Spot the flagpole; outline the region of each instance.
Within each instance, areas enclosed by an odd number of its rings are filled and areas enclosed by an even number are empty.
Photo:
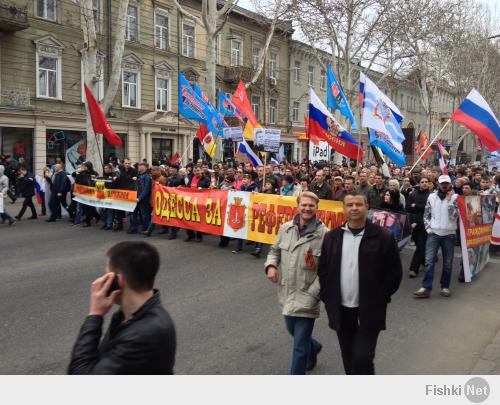
[[[443,131],[451,121],[451,118],[447,120],[447,121],[437,134],[430,143],[424,151],[419,157],[410,170],[409,173],[411,173],[417,165],[422,158],[426,153],[441,134]]]
[[[94,137],[97,147],[99,158],[101,162],[101,165],[102,169],[104,165],[103,161],[103,158],[101,154],[100,147],[99,143],[97,139],[97,135],[95,134],[94,133]],[[102,133],[101,136],[103,137]]]
[[[265,152],[264,159],[264,163],[263,178],[263,182],[261,192],[265,191],[264,190],[265,184],[266,173],[267,159],[267,152]]]

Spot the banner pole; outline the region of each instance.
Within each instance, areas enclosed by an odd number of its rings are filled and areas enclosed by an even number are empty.
[[[408,173],[411,173],[419,162],[429,149],[432,145],[437,139],[441,134],[442,132],[451,121],[451,118],[447,120],[447,121],[443,126],[424,151],[419,157],[412,167]]]
[[[267,153],[266,151],[264,158],[263,182],[261,192],[265,191],[264,190],[265,184],[266,173],[267,161]]]
[[[98,153],[101,163],[101,167],[103,171],[104,162],[103,164],[103,158],[101,154],[100,147],[97,137],[97,134],[94,134],[95,141],[97,146]],[[101,135],[104,139],[104,136],[102,134]]]

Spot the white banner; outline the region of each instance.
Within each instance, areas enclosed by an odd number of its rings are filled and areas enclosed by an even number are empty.
[[[326,141],[320,141],[317,145],[312,142],[309,142],[309,160],[313,162],[326,161],[330,161],[331,153],[331,148]]]
[[[280,146],[281,129],[261,128],[254,128],[254,142],[255,146],[263,146],[265,152],[278,153]]]
[[[223,128],[223,133],[224,139],[229,140],[235,142],[241,142],[243,139],[243,131],[242,127],[238,126],[239,127],[229,127]]]
[[[4,213],[4,197],[2,192],[0,192],[0,213]]]

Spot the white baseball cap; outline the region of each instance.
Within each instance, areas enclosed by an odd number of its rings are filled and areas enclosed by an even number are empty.
[[[442,183],[451,183],[451,179],[450,176],[446,175],[442,175],[438,178],[438,182],[441,184]]]

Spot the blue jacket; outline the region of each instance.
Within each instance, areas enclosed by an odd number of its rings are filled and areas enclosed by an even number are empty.
[[[144,203],[146,202],[150,204],[150,198],[152,186],[152,180],[151,176],[147,173],[143,173],[138,175],[137,182],[137,192],[138,198],[140,203]]]

